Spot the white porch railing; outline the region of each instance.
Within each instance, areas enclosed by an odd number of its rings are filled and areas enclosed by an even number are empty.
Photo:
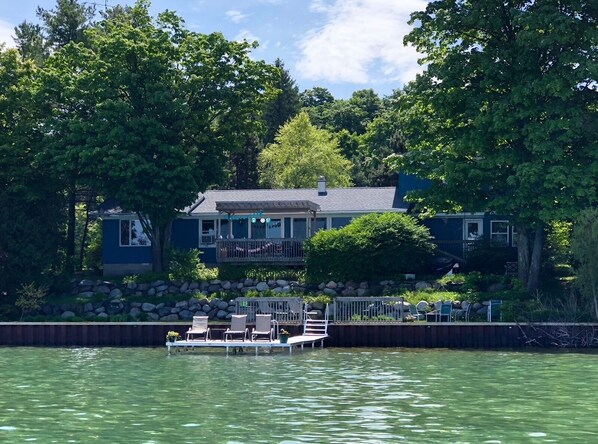
[[[400,297],[336,297],[334,300],[333,318],[335,324],[358,324],[362,323],[366,324],[375,323],[393,323],[402,322],[403,318],[403,307],[404,299]]]
[[[274,297],[258,298],[252,298],[240,297],[236,299],[236,314],[247,314],[247,318],[248,322],[255,322],[255,314],[272,314],[272,319],[281,324],[302,324],[304,321],[305,304],[302,298],[278,298]]]

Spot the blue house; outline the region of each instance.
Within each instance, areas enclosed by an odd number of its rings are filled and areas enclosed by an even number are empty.
[[[200,194],[194,204],[184,209],[172,228],[172,245],[182,249],[199,248],[202,252],[202,259],[206,264],[233,263],[249,263],[299,265],[303,263],[303,241],[319,230],[344,227],[355,217],[371,213],[384,212],[410,213],[411,205],[403,200],[408,191],[426,186],[425,182],[412,176],[400,175],[397,187],[327,188],[325,178],[320,178],[317,188],[298,189],[211,190]],[[504,245],[515,245],[516,233],[508,220],[485,213],[462,213],[458,214],[441,214],[423,221],[434,237],[439,251],[454,260],[461,260],[470,246],[482,238]],[[103,258],[105,275],[139,273],[151,270],[152,256],[150,242],[135,215],[116,210],[103,212]]]

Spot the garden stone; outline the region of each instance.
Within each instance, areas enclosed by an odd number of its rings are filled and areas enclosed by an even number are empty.
[[[256,286],[257,291],[262,292],[269,289],[269,287],[267,283],[263,282],[259,282]]]
[[[179,287],[174,285],[172,285],[168,287],[168,293],[173,294],[178,294],[179,292]]]
[[[320,310],[320,311],[324,310],[324,305],[323,303],[318,301],[315,301],[311,303],[311,308],[314,310]]]
[[[273,293],[278,294],[278,293],[282,293],[282,288],[280,287],[275,287],[272,291]]]
[[[203,293],[203,291],[207,291],[210,286],[209,282],[203,281],[200,283],[200,289]]]
[[[348,287],[350,288],[346,288],[340,293],[344,296],[348,296],[349,297],[354,296],[358,293],[357,292],[354,288]]]
[[[210,293],[215,293],[221,291],[221,286],[218,284],[210,284],[207,290]]]
[[[357,296],[361,297],[369,295],[368,294],[368,289],[366,288],[361,288],[357,289]]]
[[[227,309],[226,308],[227,312],[231,313],[235,313],[236,312],[236,308],[233,304],[231,307],[230,305]]]
[[[202,310],[204,313],[208,313],[211,309],[211,308],[209,304],[206,304],[202,306]]]
[[[157,309],[156,310],[157,314],[161,317],[171,313],[171,311],[170,307],[163,306]]]
[[[221,301],[222,300],[218,298],[214,298],[209,302],[209,306],[212,308],[216,308]]]
[[[244,283],[237,283],[236,285],[236,289],[238,290],[242,290],[244,287]]]
[[[276,286],[276,281],[271,279],[267,281],[268,288],[269,286],[270,288]]]
[[[478,302],[475,302],[473,305],[472,309],[475,311],[479,310],[482,306],[483,305]]]
[[[170,309],[170,313],[178,313],[182,311],[182,308],[178,307],[174,307]]]
[[[215,317],[218,311],[218,309],[216,308],[212,309],[208,312],[208,317],[212,319]]]
[[[102,312],[97,315],[97,316],[99,319],[104,320],[109,318],[108,314],[104,312]]]
[[[420,281],[415,284],[415,289],[418,290],[423,290],[427,289],[432,288],[432,285],[428,282],[424,281]]]
[[[160,318],[160,321],[165,322],[175,322],[179,320],[179,318],[177,314],[169,314],[171,315],[167,315]]]
[[[231,281],[224,281],[222,284],[222,288],[225,290],[230,290],[232,285],[230,282]]]
[[[110,295],[111,298],[117,298],[122,296],[122,292],[120,289],[116,288],[112,290],[111,290],[109,295]]]
[[[137,288],[138,284],[134,282],[129,282],[128,284],[127,282],[126,288],[130,290],[135,290]]]
[[[248,278],[244,280],[243,285],[245,287],[249,287],[253,286],[253,280],[249,278]]]
[[[101,306],[94,310],[95,313],[98,314],[105,313],[106,310],[105,307]]]
[[[179,289],[180,292],[183,293],[187,291],[189,287],[189,284],[190,283],[186,282],[182,284]]]
[[[290,284],[289,283],[289,282],[285,280],[280,279],[276,281],[276,284],[280,287],[284,287]]]
[[[488,310],[488,306],[482,306],[480,309],[476,310],[476,314],[484,316],[487,316]]]
[[[79,292],[78,296],[84,298],[89,298],[93,296],[95,294],[91,291],[88,291],[80,293]]]
[[[324,294],[332,296],[337,296],[337,292],[334,290],[330,288],[326,288],[323,290]]]
[[[176,302],[175,307],[186,308],[189,306],[188,302],[186,301],[178,301],[180,302]]]
[[[151,297],[151,296],[155,296],[156,295],[156,291],[155,288],[151,287],[153,288],[149,288],[147,292],[147,295]]]
[[[157,280],[152,283],[153,288],[154,287],[157,287],[163,285],[164,285],[165,282],[162,280]]]
[[[131,307],[140,308],[141,308],[142,304],[141,302],[132,302],[130,303]]]
[[[217,308],[221,310],[226,310],[228,308],[229,304],[229,303],[225,301],[221,301],[217,304]]]
[[[192,311],[188,310],[181,310],[183,311],[179,312],[179,317],[183,320],[190,320],[192,319],[194,314]]]
[[[369,285],[367,281],[364,281],[359,284],[359,288],[364,289],[365,289],[369,288]]]
[[[226,317],[229,313],[227,311],[223,310],[218,310],[216,317],[219,319],[226,319]]]
[[[331,281],[326,284],[326,288],[331,289],[336,289],[337,287],[337,286],[336,282],[332,281]]]
[[[231,320],[233,315],[233,313],[228,313],[230,314],[227,314],[226,318],[227,320]]]
[[[317,290],[323,290],[325,287],[326,286],[325,283],[320,283],[317,288],[319,289]]]
[[[143,303],[141,309],[145,312],[149,312],[154,311],[156,307],[154,304],[149,303],[145,302],[147,303]]]
[[[81,280],[78,285],[81,286],[89,286],[91,287],[95,285],[96,283],[97,282],[87,279],[83,279],[85,280]]]
[[[286,285],[281,288],[281,292],[286,293],[290,293],[292,290],[290,286],[288,285]]]
[[[160,319],[160,317],[155,313],[148,313],[147,316],[149,321],[159,321]]]
[[[189,284],[189,289],[191,290],[195,290],[199,288],[199,283],[194,281]]]
[[[310,316],[315,319],[322,319],[323,317],[323,312],[319,310],[313,310],[310,312]]]
[[[88,302],[84,305],[83,310],[85,312],[92,312],[93,310],[93,304]]]
[[[66,319],[75,317],[75,313],[71,311],[64,311],[61,316],[62,319]]]
[[[148,283],[139,283],[137,286],[137,290],[142,291],[146,291],[150,288],[150,284]]]
[[[109,287],[104,285],[100,285],[95,289],[96,293],[107,294],[111,293],[109,292],[111,291]]]
[[[158,292],[163,292],[167,290],[168,289],[168,285],[163,284],[154,287],[157,293]]]
[[[142,312],[139,308],[135,307],[134,307],[129,311],[129,315],[132,317],[136,319],[139,318]]]

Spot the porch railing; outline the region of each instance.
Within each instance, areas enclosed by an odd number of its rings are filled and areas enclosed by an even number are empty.
[[[299,265],[303,263],[304,257],[303,242],[299,240],[285,239],[240,239],[238,240],[218,240],[216,243],[217,261],[223,263],[274,263],[295,264]]]
[[[475,246],[478,241],[474,240],[434,240],[434,242],[437,246],[438,250],[448,255],[460,260],[467,259],[468,254],[473,250]]]
[[[248,322],[255,322],[255,314],[272,314],[272,319],[281,324],[300,324],[304,322],[305,310],[305,305],[302,298],[275,298],[277,297],[255,298],[240,297],[236,299],[236,314],[246,314]]]
[[[334,324],[389,323],[403,322],[403,309],[404,299],[400,297],[335,297],[333,306],[334,318]]]

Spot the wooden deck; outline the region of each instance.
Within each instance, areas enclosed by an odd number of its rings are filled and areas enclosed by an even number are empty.
[[[253,263],[270,264],[293,265],[302,265],[304,261],[303,241],[290,239],[241,239],[237,240],[218,240],[216,243],[217,263]]]
[[[289,337],[287,343],[282,343],[278,340],[270,341],[252,341],[232,340],[228,341],[218,340],[181,340],[174,342],[167,342],[165,343],[169,355],[173,349],[178,350],[184,350],[196,348],[226,348],[227,355],[231,349],[235,352],[238,350],[255,349],[256,356],[261,348],[270,350],[277,349],[288,350],[291,355],[293,348],[300,348],[302,351],[306,345],[311,345],[311,348],[315,348],[315,343],[320,342],[320,347],[323,347],[323,342],[329,335],[301,335]]]

